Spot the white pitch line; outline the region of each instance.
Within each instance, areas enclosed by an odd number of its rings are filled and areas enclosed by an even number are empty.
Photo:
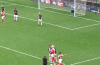
[[[100,25],[100,23],[96,23],[98,24],[89,25],[81,27],[75,28],[74,27],[74,31],[75,29],[79,29],[88,27],[92,27],[95,26]]]
[[[54,26],[65,29],[71,30],[75,30],[84,28],[89,27],[100,25],[100,23],[91,25],[81,27],[70,29],[72,28],[69,28],[57,25],[49,23],[43,22],[43,23]],[[28,18],[20,16],[18,16],[18,17],[30,20],[35,21],[39,21],[37,20]],[[14,16],[11,14],[5,13],[8,15]]]
[[[13,49],[2,46],[0,46],[2,48],[12,51],[18,53],[25,55],[38,59],[42,60],[42,58],[37,57],[29,54],[18,51]]]
[[[17,4],[9,2],[4,1],[0,1],[1,2],[12,4],[13,4],[26,7],[30,8],[39,9],[37,8],[24,5]],[[50,12],[60,14],[69,16],[71,15],[61,13],[48,10],[40,9],[41,10]],[[83,20],[88,20],[96,22],[100,22],[100,21],[90,19],[81,17],[76,17],[78,18],[85,19]]]
[[[49,23],[43,22],[43,23],[47,24],[58,27],[65,29],[73,30],[73,29],[61,26]],[[20,16],[18,16],[18,17],[30,20],[37,21],[38,21],[38,20],[27,18]],[[8,15],[14,16],[11,14],[5,13]]]
[[[89,27],[97,25],[100,25],[100,23],[91,25],[81,27],[73,28],[73,29],[61,26],[49,23],[43,22],[43,23],[51,25],[62,28],[72,30],[74,30],[82,28]],[[28,19],[29,20],[38,21],[38,20],[27,18],[19,16],[21,18]],[[12,5],[18,5],[20,4],[9,3]],[[29,7],[29,6],[20,5],[20,6]],[[8,14],[7,12],[8,15],[12,15],[13,16],[12,14]],[[5,1],[0,1],[0,2],[4,2]],[[4,3],[8,3],[10,2],[6,2]],[[32,8],[34,8],[33,6]],[[88,20],[90,20],[89,18]],[[94,21],[93,19],[92,21]],[[36,7],[36,9],[37,9],[37,8]],[[66,15],[66,14],[65,13],[65,15]]]
[[[6,6],[13,6],[11,5],[3,5]]]
[[[83,61],[71,64],[69,65],[75,65],[80,64],[86,62],[92,61],[95,60],[100,59],[100,57],[96,57],[98,58],[95,58]]]

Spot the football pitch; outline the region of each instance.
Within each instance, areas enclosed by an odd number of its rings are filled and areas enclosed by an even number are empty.
[[[2,24],[4,23],[0,22],[0,65],[43,65],[43,63],[42,59],[44,55],[46,55],[48,59],[48,50],[49,44],[54,45],[56,49],[58,55],[59,52],[62,52],[62,54],[67,54],[67,56],[64,56],[62,62],[66,65],[100,65],[100,14],[96,14],[91,12],[86,12],[86,15],[84,16],[76,17],[72,17],[70,16],[70,12],[62,11],[54,9],[49,9],[51,8],[45,9],[38,9],[38,3],[34,1],[24,0],[0,0],[0,4],[4,6],[5,8],[6,17],[5,20],[5,24]],[[42,26],[38,26],[38,13],[41,12],[43,20],[43,24]],[[18,22],[14,21],[13,13],[15,7],[18,11]],[[3,21],[1,19],[0,17],[0,21]],[[50,65],[50,63],[47,64]]]

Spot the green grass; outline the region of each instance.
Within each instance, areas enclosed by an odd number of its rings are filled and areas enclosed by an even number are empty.
[[[45,56],[46,54],[48,59],[48,49],[47,51],[49,44],[50,44],[54,45],[57,50],[57,55],[61,50],[62,54],[68,54],[67,56],[63,57],[63,63],[65,63],[67,65],[84,61],[95,58],[100,57],[100,35],[100,29],[99,31],[100,25],[91,26],[87,27],[84,27],[82,26],[86,26],[90,25],[99,24],[99,22],[91,21],[92,20],[95,20],[100,21],[100,14],[95,15],[95,13],[90,12],[86,12],[86,14],[85,16],[81,16],[82,18],[72,17],[68,16],[71,14],[68,12],[53,9],[49,9],[41,10],[37,9],[37,2],[26,0],[5,0],[3,1],[19,4],[21,4],[19,5],[18,5],[6,6],[11,4],[9,3],[0,2],[1,5],[2,3],[5,7],[6,11],[6,13],[12,14],[13,15],[13,11],[15,7],[17,8],[18,12],[18,16],[22,16],[20,17],[18,17],[18,21],[16,22],[14,21],[13,16],[5,14],[7,17],[5,19],[6,24],[4,24],[0,23],[0,46],[1,46],[15,50],[31,55],[41,58],[43,58],[44,54]],[[26,55],[21,53],[15,52],[11,50],[0,47],[0,64],[3,65],[42,65],[42,60]],[[87,62],[78,64],[79,65],[99,65],[100,63],[100,59],[95,59],[97,60],[92,60]],[[37,21],[29,20],[30,19],[39,20],[38,19],[38,12],[42,12],[41,13],[43,17],[43,26],[39,26],[37,25]],[[47,24],[45,23],[55,24],[53,25],[63,26],[59,27]],[[22,5],[33,7],[35,8],[23,7],[25,6],[19,6]],[[91,20],[82,19],[83,18],[91,19]],[[70,28],[70,29],[61,28],[63,27]],[[53,12],[49,12],[49,11],[55,11]],[[80,26],[84,28],[80,28],[79,28]],[[61,14],[57,14],[59,13],[63,13]],[[68,14],[66,15],[62,15],[64,14]],[[53,13],[56,12],[59,12],[57,13]],[[74,29],[77,28],[78,28],[80,29]],[[69,30],[72,29],[73,29],[75,30]],[[50,63],[47,64],[50,65]],[[48,11],[45,10],[50,10]],[[23,17],[25,18],[20,18]],[[0,19],[1,21],[1,17]],[[28,17],[29,19],[27,19]]]

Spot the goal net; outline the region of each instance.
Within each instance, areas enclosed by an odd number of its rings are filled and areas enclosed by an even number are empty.
[[[80,16],[85,15],[86,9],[86,1],[88,0],[38,0],[38,8],[41,9],[53,10],[51,9],[55,10],[53,9],[58,10],[69,12],[71,12],[71,7],[73,4],[73,2],[75,7],[74,10],[74,16]]]

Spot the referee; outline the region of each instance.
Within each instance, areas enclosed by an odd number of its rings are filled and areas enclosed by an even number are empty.
[[[43,65],[47,65],[47,59],[45,54],[43,60]]]

